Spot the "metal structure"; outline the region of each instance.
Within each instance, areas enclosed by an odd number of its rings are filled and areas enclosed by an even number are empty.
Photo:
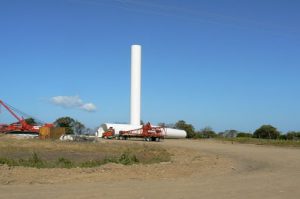
[[[103,123],[98,129],[95,134],[98,137],[103,137],[103,133],[108,131],[110,127],[114,129],[115,133],[115,136],[118,137],[120,131],[128,131],[136,129],[140,129],[144,126],[140,125],[121,124],[109,123]],[[176,139],[181,138],[185,138],[186,136],[186,132],[183,130],[165,127],[163,127],[165,134],[165,138],[174,138]],[[152,126],[155,127],[160,127],[158,126]]]
[[[158,127],[151,127],[153,130],[143,131],[143,127],[140,123],[141,119],[140,114],[141,116],[141,68],[142,58],[141,53],[142,47],[139,45],[131,45],[131,84],[130,107],[130,124],[110,123],[105,123],[100,126],[95,134],[97,137],[108,138],[119,137],[123,138],[136,137],[147,137],[162,138],[162,133],[164,138],[185,138],[187,134],[186,131],[178,129]],[[114,133],[109,131],[110,127],[114,129]],[[156,134],[152,136],[154,131]],[[158,132],[161,131],[161,133]],[[152,133],[152,135],[149,134]]]
[[[102,134],[102,138],[107,139],[111,139],[115,137],[115,131],[111,126],[109,129]]]
[[[163,127],[152,127],[150,123],[148,123],[144,125],[143,124],[142,128],[126,131],[120,131],[119,134],[119,139],[123,139],[126,140],[129,138],[142,138],[146,141],[160,141],[160,140],[165,138],[165,131]]]
[[[131,125],[140,125],[141,104],[141,46],[139,45],[132,45],[131,48],[131,113],[130,117],[131,119],[130,121]]]
[[[26,133],[39,133],[39,128],[42,126],[36,126],[28,124],[24,118],[23,117],[19,117],[12,109],[12,107],[8,105],[1,100],[0,101],[0,107],[1,105],[19,122],[17,122],[10,124],[1,124],[0,127],[0,132],[3,133],[19,132]],[[44,124],[44,126],[51,127],[54,125],[52,124]]]

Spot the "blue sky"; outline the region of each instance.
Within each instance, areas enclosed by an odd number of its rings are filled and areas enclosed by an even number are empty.
[[[93,128],[105,122],[129,122],[130,70],[130,44],[142,44],[142,120],[154,123],[162,122],[173,123],[181,119],[192,124],[198,129],[209,126],[218,131],[233,129],[244,131],[253,131],[263,124],[271,124],[284,132],[291,130],[300,130],[300,85],[299,81],[300,67],[300,0],[189,0],[185,1],[173,0],[42,0],[0,0],[0,35],[1,99],[13,106],[44,121],[51,122],[62,116],[70,116]],[[0,116],[0,123],[15,121],[2,109]],[[67,103],[59,101],[61,96],[67,96]],[[86,111],[85,107],[91,105],[95,111]]]

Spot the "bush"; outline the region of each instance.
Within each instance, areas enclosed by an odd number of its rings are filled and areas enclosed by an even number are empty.
[[[287,140],[287,135],[283,134],[284,135],[280,135],[279,138],[281,140]]]
[[[197,138],[213,138],[217,137],[217,134],[213,131],[211,127],[205,127],[205,128],[198,132],[197,131],[194,137]]]
[[[179,120],[175,125],[175,128],[179,129],[184,130],[187,132],[187,138],[193,138],[195,135],[195,130],[193,126],[194,125],[188,124],[183,120]]]
[[[136,157],[135,155],[132,155],[128,152],[126,152],[122,154],[118,161],[118,163],[126,165],[129,165],[134,164],[139,162],[139,161]]]
[[[291,131],[287,133],[286,138],[289,140],[299,140],[300,138],[300,132],[292,131]]]
[[[60,157],[56,163],[57,167],[67,168],[71,168],[74,167],[74,163],[71,161],[65,158],[61,157],[61,159]]]
[[[245,133],[241,132],[237,134],[237,137],[243,138],[243,137],[247,138],[251,138],[253,135],[250,133]]]
[[[274,127],[270,125],[263,125],[255,131],[253,135],[254,138],[271,139],[275,139],[279,138],[280,134],[275,127]]]

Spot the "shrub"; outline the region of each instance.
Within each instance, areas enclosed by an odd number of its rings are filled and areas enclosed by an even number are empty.
[[[253,135],[254,138],[272,139],[276,139],[279,138],[280,134],[278,130],[274,127],[270,125],[263,125],[255,131]]]
[[[125,165],[129,165],[134,164],[139,162],[139,161],[136,157],[135,155],[132,155],[128,152],[126,152],[122,154],[118,161],[120,163]]]
[[[288,140],[299,140],[300,138],[300,132],[293,131],[289,131],[291,132],[288,132],[286,136]]]
[[[188,124],[183,120],[179,120],[175,125],[175,128],[179,129],[184,130],[187,132],[187,138],[193,138],[195,135],[195,130],[193,126],[194,125]]]
[[[281,140],[287,140],[287,135],[283,134],[284,135],[280,135],[279,138]]]
[[[245,133],[241,132],[237,134],[237,137],[242,137],[251,138],[253,135],[250,133]]]
[[[56,163],[56,166],[59,167],[66,168],[70,168],[74,167],[74,163],[71,161],[65,158],[62,157],[58,159]]]
[[[213,138],[217,137],[217,134],[213,131],[211,127],[206,127],[200,131],[196,133],[196,136],[199,138]]]

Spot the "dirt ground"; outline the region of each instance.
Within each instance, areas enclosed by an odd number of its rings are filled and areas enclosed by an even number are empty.
[[[205,140],[166,140],[162,143],[146,143],[148,144],[160,144],[173,154],[171,162],[147,165],[135,165],[127,166],[116,164],[109,164],[96,168],[54,169],[42,169],[15,167],[11,168],[4,166],[0,166],[0,198],[28,198],[32,199],[39,198],[112,198],[145,199],[160,198],[169,199],[212,198],[299,198],[300,192],[300,149],[264,146]],[[145,144],[145,142],[134,142],[138,144]]]

